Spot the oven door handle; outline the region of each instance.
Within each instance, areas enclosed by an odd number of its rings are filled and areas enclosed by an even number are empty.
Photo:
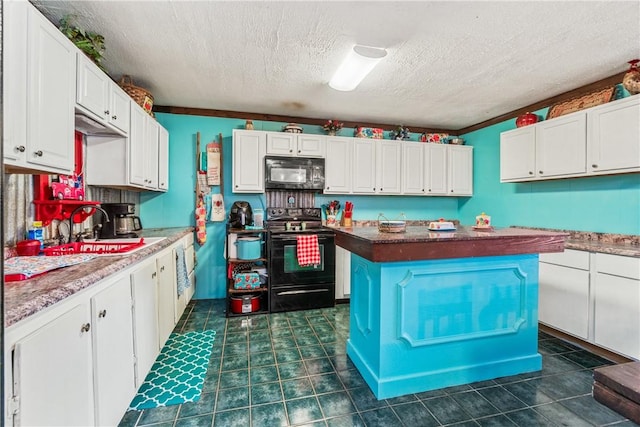
[[[294,295],[311,293],[328,292],[330,291],[327,289],[314,289],[310,290],[306,290],[286,291],[276,293],[277,296]]]
[[[271,236],[271,240],[284,241],[297,241],[297,238],[295,237],[274,236],[273,236]],[[325,240],[330,239],[335,236],[331,235],[323,235],[319,234],[318,237],[318,241],[321,242]]]

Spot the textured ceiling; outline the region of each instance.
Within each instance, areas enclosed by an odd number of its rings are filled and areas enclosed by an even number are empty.
[[[104,66],[115,81],[123,74],[132,75],[136,84],[152,91],[157,105],[187,107],[375,123],[450,129],[463,128],[626,70],[629,59],[640,58],[640,1],[541,1],[511,2],[479,1],[350,2],[142,1],[31,1],[55,24],[65,14],[76,14],[76,24],[106,37]],[[354,44],[385,47],[389,54],[353,92],[336,92],[327,84],[343,57]]]

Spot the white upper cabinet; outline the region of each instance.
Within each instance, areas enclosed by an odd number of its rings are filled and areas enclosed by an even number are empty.
[[[586,113],[579,112],[552,120],[539,123],[535,129],[536,153],[536,176],[540,178],[553,177],[561,177],[586,172]]]
[[[402,183],[402,193],[408,195],[425,195],[425,159],[424,148],[427,144],[417,144],[413,142],[405,141],[403,144],[403,157],[402,170],[403,174]]]
[[[500,143],[500,156],[501,182],[514,182],[635,172],[640,171],[640,95],[633,96],[581,111],[502,133]]]
[[[144,186],[150,189],[158,189],[158,158],[159,148],[158,144],[159,132],[159,125],[152,116],[146,115],[145,132],[145,147],[144,154],[145,158],[144,179]]]
[[[447,146],[442,144],[425,144],[425,177],[426,195],[448,195],[447,188]]]
[[[640,171],[640,94],[610,103],[588,112],[588,131],[587,135],[588,151],[587,167],[589,172],[594,174],[618,172],[629,172]]]
[[[469,196],[473,195],[473,146],[448,145],[447,147],[448,155],[447,163],[448,183],[448,194],[458,196]]]
[[[131,103],[131,119],[127,153],[128,165],[128,180],[131,185],[144,186],[145,182],[145,151],[146,143],[145,136],[147,113],[135,103]]]
[[[319,157],[324,158],[326,150],[325,141],[325,136],[321,135],[307,134],[298,134],[283,132],[266,132],[266,155],[310,157]]]
[[[376,146],[376,176],[377,186],[376,191],[381,194],[400,194],[402,190],[402,163],[403,159],[402,154],[403,145],[401,141],[377,140],[375,144]]]
[[[501,181],[515,181],[532,179],[535,175],[535,161],[536,157],[535,150],[535,126],[526,126],[514,130],[502,133],[500,137],[500,173]]]
[[[88,111],[90,116],[113,129],[121,131],[116,133],[126,134],[129,132],[130,118],[130,108],[131,98],[96,65],[82,52],[77,52],[77,68],[76,95],[77,109],[86,115]]]
[[[353,146],[352,142],[352,138],[329,136],[326,141],[325,181],[325,194],[347,194],[351,192],[351,176],[352,168],[351,163]]]
[[[266,151],[266,132],[261,131],[241,130],[233,130],[233,137],[232,164],[233,162],[232,177],[233,192],[242,193],[264,193],[265,178],[264,173],[264,158]]]
[[[167,191],[169,186],[169,135],[167,130],[159,124],[158,154],[158,189],[162,191]]]
[[[376,145],[374,140],[363,138],[352,138],[353,150],[353,156],[352,167],[353,173],[352,192],[356,194],[371,194],[376,193]]]
[[[3,113],[5,126],[3,139],[5,165],[9,172],[72,174],[74,167],[74,118],[76,71],[76,47],[51,23],[26,1],[6,2],[4,21],[6,25],[4,38],[5,80],[4,91]]]

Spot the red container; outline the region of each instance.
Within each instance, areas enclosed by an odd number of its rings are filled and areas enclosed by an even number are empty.
[[[260,295],[252,294],[245,295],[237,296],[233,296],[229,299],[231,300],[230,307],[232,313],[238,314],[255,312],[260,310]]]
[[[533,124],[538,122],[538,116],[535,114],[528,112],[516,118],[516,125],[518,128],[521,127]]]
[[[19,256],[36,256],[39,254],[41,247],[41,241],[32,239],[30,240],[25,240],[17,242],[16,247],[16,251]]]

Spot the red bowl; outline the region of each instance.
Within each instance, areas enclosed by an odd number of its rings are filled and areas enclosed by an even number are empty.
[[[41,241],[32,239],[30,240],[25,240],[17,242],[16,247],[16,251],[19,256],[36,256],[39,254],[41,247]]]

